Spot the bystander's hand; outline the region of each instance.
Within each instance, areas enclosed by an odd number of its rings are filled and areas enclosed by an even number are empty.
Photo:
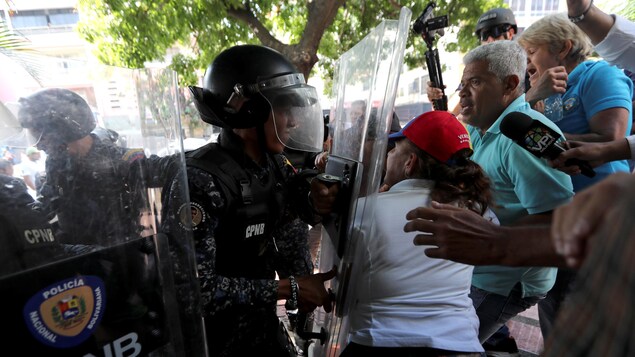
[[[432,82],[428,81],[427,84],[427,88],[426,92],[427,92],[428,99],[431,103],[434,99],[435,100],[441,99],[443,95],[443,92],[441,88],[434,87]],[[447,86],[443,86],[444,90]]]
[[[329,155],[328,151],[324,151],[322,152],[316,156],[315,161],[314,163],[317,170],[321,173],[325,172],[325,168],[328,161],[328,155]]]
[[[544,101],[543,100],[539,100],[541,101],[538,101],[532,106],[534,110],[535,110],[541,113],[544,113],[545,109]]]
[[[567,264],[571,267],[576,268],[582,265],[594,242],[588,240],[602,225],[612,224],[605,219],[616,209],[623,209],[624,205],[618,204],[620,200],[632,200],[633,189],[635,185],[635,176],[624,173],[616,173],[591,187],[575,195],[571,203],[557,208],[554,212],[551,230],[551,235],[556,251],[566,259]],[[596,242],[597,245],[603,242]]]
[[[331,293],[325,288],[324,283],[336,276],[338,268],[334,267],[329,271],[324,273],[320,273],[298,277],[297,279],[298,287],[298,307],[301,312],[310,312],[314,310],[319,306],[322,306],[327,313],[331,311],[333,302]]]
[[[577,165],[565,166],[566,161],[570,159],[586,160],[593,168],[607,162],[617,160],[624,160],[632,158],[630,148],[626,139],[622,139],[608,142],[591,142],[569,141],[563,143],[567,150],[562,153],[555,159],[549,162],[551,166],[570,175],[580,174],[580,169]]]
[[[531,73],[529,78],[531,86],[530,90],[526,94],[526,101],[530,103],[533,107],[537,102],[557,93],[565,94],[567,85],[568,75],[564,66],[557,66],[548,69],[541,75],[536,72]]]
[[[494,261],[502,261],[504,253],[504,243],[506,239],[502,236],[501,227],[496,225],[472,211],[447,204],[432,202],[431,207],[420,207],[410,211],[406,216],[409,221],[404,228],[405,232],[421,231],[413,240],[415,245],[433,246],[425,249],[425,254],[432,258],[447,259],[467,264],[476,265],[488,264]]]

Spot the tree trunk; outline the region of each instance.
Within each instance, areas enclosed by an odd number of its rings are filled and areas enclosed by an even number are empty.
[[[339,8],[344,4],[345,0],[313,0],[307,3],[308,9],[307,24],[298,44],[285,44],[276,39],[258,20],[251,10],[248,1],[243,8],[228,10],[228,15],[240,21],[244,22],[251,28],[263,45],[275,49],[285,55],[298,69],[307,80],[313,67],[318,62],[317,52],[322,38],[326,30],[333,22]]]

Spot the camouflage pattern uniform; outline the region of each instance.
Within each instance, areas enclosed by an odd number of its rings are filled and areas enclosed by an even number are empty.
[[[288,198],[282,212],[269,212],[277,216],[275,227],[262,242],[257,256],[251,256],[247,250],[236,266],[250,266],[239,272],[234,271],[225,264],[218,261],[225,256],[236,254],[224,241],[245,239],[238,236],[229,237],[219,236],[223,230],[219,228],[223,219],[231,221],[235,214],[223,193],[222,181],[212,173],[189,165],[187,170],[191,207],[174,200],[168,203],[167,222],[163,227],[172,236],[182,236],[187,229],[193,229],[197,262],[208,345],[211,356],[280,355],[277,339],[278,319],[276,315],[277,289],[278,283],[275,279],[276,271],[282,279],[290,275],[306,275],[312,273],[312,265],[307,242],[308,226],[299,219],[297,212],[302,212],[311,217],[309,206],[296,209],[292,206],[302,204],[307,199],[308,185],[297,185],[297,191],[287,191],[287,197],[300,198],[297,203]],[[219,140],[222,149],[243,155],[242,168],[252,179],[266,181],[269,176],[282,174],[286,181],[278,181],[276,185],[291,185],[296,178],[294,168],[288,163],[282,168],[285,172],[275,173],[281,168],[275,164],[280,155],[268,155],[268,167],[260,167],[239,150],[241,140],[230,131],[223,131]],[[192,228],[184,215],[191,212],[192,216]],[[181,188],[174,186],[170,189],[180,193]],[[219,272],[221,265],[225,266],[224,272]],[[232,202],[241,199],[233,196]],[[238,225],[242,222],[230,222]]]

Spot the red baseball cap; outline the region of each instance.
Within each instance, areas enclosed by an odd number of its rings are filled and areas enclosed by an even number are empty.
[[[394,140],[403,138],[407,138],[418,147],[438,160],[442,162],[447,163],[454,154],[463,149],[471,149],[471,144],[469,135],[464,125],[454,116],[448,112],[444,111],[429,111],[413,119],[408,123],[399,132],[389,135],[389,140]]]

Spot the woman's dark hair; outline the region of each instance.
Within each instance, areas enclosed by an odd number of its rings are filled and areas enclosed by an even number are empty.
[[[418,158],[419,171],[410,178],[420,178],[435,181],[435,185],[430,196],[433,200],[444,203],[456,202],[461,206],[483,215],[489,206],[493,205],[493,198],[489,179],[478,164],[469,159],[472,152],[469,148],[461,150],[452,156],[449,163],[443,163],[426,153],[409,140],[405,140]]]

